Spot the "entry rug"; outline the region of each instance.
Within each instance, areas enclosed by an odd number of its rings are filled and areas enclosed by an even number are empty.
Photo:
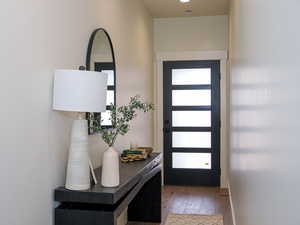
[[[166,223],[166,225],[223,225],[223,216],[221,215],[205,215],[185,214],[169,214]]]

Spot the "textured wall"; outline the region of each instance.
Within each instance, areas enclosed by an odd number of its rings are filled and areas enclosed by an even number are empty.
[[[300,72],[299,64],[300,34],[298,27],[300,2],[296,0],[233,0],[231,6],[230,31],[231,47],[230,55],[231,61],[231,114],[231,174],[230,183],[237,225],[296,225],[300,224],[299,204],[298,197],[300,193],[299,187],[300,183],[299,176],[299,130],[300,96],[299,92]]]

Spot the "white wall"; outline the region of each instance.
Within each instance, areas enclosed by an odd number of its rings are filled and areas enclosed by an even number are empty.
[[[53,189],[59,185],[64,185],[64,180],[71,119],[66,115],[51,110],[53,70],[59,68],[76,68],[85,62],[86,49],[90,33],[97,27],[105,27],[111,35],[115,48],[118,74],[117,95],[118,104],[126,102],[130,96],[138,92],[151,101],[152,97],[152,21],[140,0],[125,1],[121,0],[29,0],[25,1],[11,0],[6,0],[1,3],[0,12],[0,25],[1,29],[0,42],[1,73],[0,78],[0,100],[1,104],[0,129],[0,175],[1,179],[0,198],[0,223],[10,225],[50,225],[53,221]],[[141,144],[152,145],[152,119],[149,115],[135,122],[129,139],[139,139]],[[100,145],[95,146],[95,137],[91,137],[95,151],[103,151],[104,147]],[[125,146],[128,141],[123,137],[118,143],[118,147]],[[94,161],[99,164],[101,158],[95,153]]]
[[[102,0],[103,4],[97,8],[98,19],[100,22],[100,26],[105,28],[110,33],[115,50],[117,81],[117,105],[127,104],[132,96],[139,94],[147,101],[153,101],[153,23],[152,18],[140,0],[127,1],[117,0],[112,1]],[[152,113],[140,114],[138,118],[131,125],[132,130],[125,136],[118,137],[115,146],[119,151],[130,146],[130,141],[141,146],[153,146],[153,122]],[[98,166],[101,161],[101,154],[107,147],[98,135],[90,136],[93,157],[92,158],[93,163]]]
[[[232,88],[231,93],[232,99],[231,110],[232,114],[231,133],[231,173],[230,184],[237,225],[298,225],[300,221],[299,207],[300,183],[299,174],[300,168],[299,163],[300,153],[299,149],[300,101],[299,87],[300,79],[299,54],[300,46],[299,42],[300,34],[298,27],[300,2],[296,0],[233,0],[231,8],[231,70]]]
[[[154,46],[156,52],[183,51],[195,51],[220,50],[224,50],[228,48],[228,16],[224,15],[225,16],[203,16],[199,17],[177,18],[154,19]]]
[[[227,107],[227,95],[226,54],[223,54],[224,50],[226,52],[228,47],[228,16],[224,15],[225,16],[207,16],[187,18],[178,18],[154,19],[154,46],[157,59],[156,65],[158,73],[156,76],[155,85],[155,98],[157,107],[157,111],[155,119],[155,146],[159,151],[163,151],[163,136],[162,129],[163,117],[162,74],[159,72],[161,69],[159,64],[161,60],[190,60],[221,59],[221,115],[222,124],[221,131],[221,187],[227,187],[228,147],[228,133],[227,122],[228,118]]]

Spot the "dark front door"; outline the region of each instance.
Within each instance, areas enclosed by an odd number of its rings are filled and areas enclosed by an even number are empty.
[[[176,185],[195,185],[220,186],[220,84],[220,61],[204,61],[167,61],[163,63],[164,89],[164,180],[165,184]]]

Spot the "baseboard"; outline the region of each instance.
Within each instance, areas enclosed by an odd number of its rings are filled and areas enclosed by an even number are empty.
[[[228,187],[229,195],[231,210],[233,225],[237,225],[236,220],[235,212],[233,204],[231,189],[230,183],[228,183]]]
[[[229,192],[228,188],[220,188],[219,194],[222,196],[229,196]]]

